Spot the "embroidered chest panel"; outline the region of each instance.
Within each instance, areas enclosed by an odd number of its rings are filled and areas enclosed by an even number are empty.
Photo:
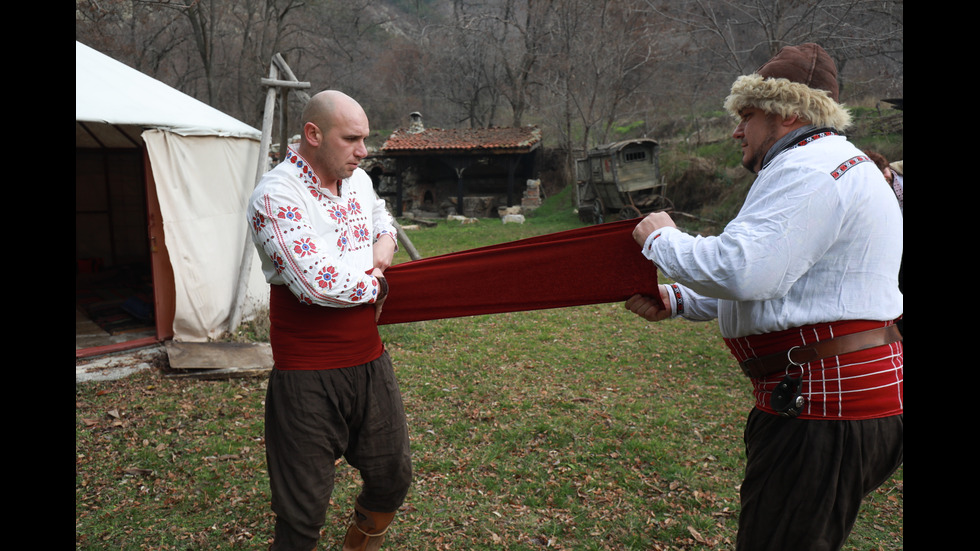
[[[291,152],[286,158],[296,169],[310,199],[305,208],[309,216],[317,218],[309,224],[321,238],[326,240],[325,245],[335,247],[334,253],[342,257],[347,253],[371,247],[372,242],[370,213],[363,205],[359,191],[347,181],[341,182],[339,191],[340,197],[333,196],[324,192],[320,186],[321,182],[303,158]],[[294,205],[281,205],[279,214],[280,218],[299,216],[304,206]]]

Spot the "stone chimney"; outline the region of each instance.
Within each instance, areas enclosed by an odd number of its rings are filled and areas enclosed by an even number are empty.
[[[422,122],[422,115],[418,112],[412,112],[410,115],[411,124],[407,132],[415,134],[423,132],[425,130],[424,126]]]

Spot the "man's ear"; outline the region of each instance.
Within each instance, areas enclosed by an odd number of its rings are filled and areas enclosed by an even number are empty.
[[[803,118],[796,114],[785,117],[782,121],[782,126],[783,126],[792,130],[800,127],[812,124],[812,122]]]
[[[322,136],[319,128],[313,122],[308,122],[304,124],[303,131],[305,140],[312,146],[319,146]]]

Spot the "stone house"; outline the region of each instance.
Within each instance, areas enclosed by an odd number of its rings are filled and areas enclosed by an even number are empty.
[[[410,212],[421,215],[444,216],[455,213],[469,217],[496,217],[499,208],[519,205],[529,190],[536,194],[536,183],[526,183],[536,178],[536,156],[541,143],[541,131],[538,127],[459,129],[427,129],[422,125],[420,113],[411,113],[411,124],[409,128],[394,131],[377,153],[366,159],[362,165],[375,181],[376,189],[387,201],[395,217]]]

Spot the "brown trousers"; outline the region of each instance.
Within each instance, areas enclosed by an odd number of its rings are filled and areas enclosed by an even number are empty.
[[[276,515],[275,541],[270,549],[309,551],[316,546],[334,485],[335,461],[343,456],[359,472],[364,484],[356,502],[372,512],[394,512],[402,505],[410,486],[412,474],[407,425],[401,396],[389,356],[386,351],[379,359],[364,365],[339,369],[317,370],[273,370],[269,381],[266,400],[266,451],[272,496],[272,508]]]

